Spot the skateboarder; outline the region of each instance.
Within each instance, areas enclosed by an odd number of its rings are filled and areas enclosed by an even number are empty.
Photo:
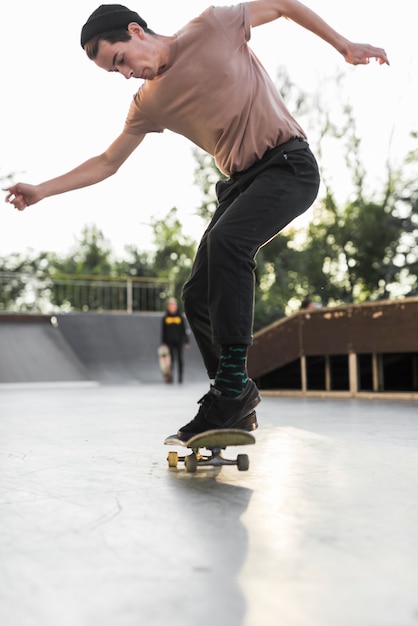
[[[123,131],[104,153],[94,157],[64,175],[33,186],[21,183],[10,186],[6,199],[20,211],[46,197],[98,183],[114,174],[148,134],[168,129],[185,136],[214,157],[219,168],[228,178],[217,183],[218,207],[201,241],[190,277],[183,293],[185,312],[213,384],[202,399],[196,417],[178,431],[182,439],[209,429],[233,427],[252,430],[258,427],[254,407],[259,403],[259,393],[253,381],[248,378],[246,363],[248,347],[252,340],[253,302],[255,257],[259,249],[312,204],[318,192],[319,180],[318,168],[303,130],[287,109],[269,76],[248,45],[252,29],[282,17],[290,19],[329,43],[352,65],[367,64],[373,57],[381,64],[389,64],[385,50],[366,44],[353,43],[337,32],[315,13],[297,0],[256,0],[231,6],[211,7],[171,36],[157,35],[137,13],[121,5],[101,5],[88,19],[81,31],[81,46],[99,68],[144,81],[133,99]],[[310,62],[308,50],[297,50],[288,53],[302,55]],[[164,180],[164,172],[158,172],[159,180]]]
[[[170,298],[167,303],[167,310],[162,320],[161,343],[167,346],[170,352],[172,371],[177,370],[177,379],[179,383],[183,383],[183,371],[184,367],[183,358],[183,347],[189,345],[186,323],[184,317],[179,310],[176,298]]]

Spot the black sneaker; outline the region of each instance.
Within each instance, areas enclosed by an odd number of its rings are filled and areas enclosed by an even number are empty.
[[[199,400],[200,408],[195,418],[186,425],[179,429],[177,435],[182,441],[186,441],[193,436],[209,430],[223,428],[237,428],[249,431],[257,429],[258,425],[254,408],[258,405],[261,400],[258,390],[254,382],[249,378],[244,391],[240,395],[232,397],[224,396],[216,387],[212,386],[207,394]]]

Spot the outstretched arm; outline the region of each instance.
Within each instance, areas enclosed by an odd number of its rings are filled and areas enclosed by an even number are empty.
[[[378,60],[379,64],[389,64],[389,61],[384,50],[367,44],[358,44],[350,41],[341,35],[330,26],[318,15],[313,11],[301,3],[296,0],[256,0],[250,2],[251,12],[251,25],[254,27],[261,25],[282,17],[288,18],[315,34],[331,45],[339,52],[343,55],[347,63],[355,65],[369,63],[370,58],[374,58]]]
[[[32,185],[24,183],[17,183],[5,189],[8,193],[5,200],[21,211],[45,198],[95,184],[113,175],[141,142],[145,135],[138,136],[122,133],[105,152],[88,160],[74,169],[60,176],[36,185]]]

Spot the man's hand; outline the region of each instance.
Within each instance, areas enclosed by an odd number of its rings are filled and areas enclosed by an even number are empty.
[[[109,147],[105,152],[86,161],[72,170],[62,175],[36,185],[21,183],[14,184],[4,189],[8,194],[4,200],[20,211],[48,197],[89,186],[102,181],[115,173],[122,164],[141,142],[146,134],[132,135],[122,132],[119,136]]]
[[[30,205],[32,205],[38,202],[43,198],[39,190],[38,186],[22,183],[17,183],[4,189],[4,191],[8,192],[5,201],[11,204],[20,211],[22,211]]]
[[[385,64],[389,65],[389,61],[384,50],[367,44],[359,44],[353,43],[336,31],[317,14],[298,0],[255,0],[250,3],[252,28],[282,17],[286,17],[313,33],[327,42],[343,55],[347,63],[355,65],[368,64],[371,58],[377,59],[380,65]]]
[[[384,49],[374,47],[368,44],[359,44],[351,42],[347,44],[346,48],[343,52],[343,55],[347,63],[354,64],[352,65],[368,64],[371,58],[376,59],[380,65],[385,64],[389,65],[390,64]]]

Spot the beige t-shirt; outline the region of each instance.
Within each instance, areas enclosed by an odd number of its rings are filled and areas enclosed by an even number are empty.
[[[189,138],[192,142],[213,156],[219,169],[226,175],[246,169],[265,154],[267,150],[296,136],[305,136],[304,132],[288,111],[276,88],[263,67],[247,44],[250,38],[251,10],[249,4],[244,3],[230,7],[210,7],[199,16],[191,21],[177,33],[173,54],[169,65],[163,74],[152,80],[145,81],[133,99],[125,124],[125,132],[135,134],[158,132],[168,129]]]

